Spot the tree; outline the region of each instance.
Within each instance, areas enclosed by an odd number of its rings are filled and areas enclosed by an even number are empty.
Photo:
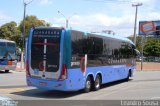
[[[160,56],[160,39],[156,38],[153,38],[149,37],[148,36],[147,41],[144,47],[144,55],[147,56]]]
[[[2,39],[6,39],[15,41],[18,47],[19,46],[20,48],[21,43],[20,34],[21,34],[19,30],[18,29],[16,22],[12,21],[10,22],[5,24],[0,27],[0,38]]]
[[[0,27],[0,38],[2,39],[6,39],[15,41],[18,47],[22,48],[22,37],[21,37],[23,30],[23,21],[21,21],[19,26],[17,26],[17,23],[13,21],[10,22],[5,24]],[[36,16],[27,16],[25,19],[25,28],[26,30],[25,35],[28,35],[29,31],[32,26],[49,26],[51,25],[43,20],[39,20]]]
[[[39,20],[36,16],[27,16],[25,19],[25,35],[26,37],[29,33],[30,28],[34,26],[34,27],[41,26],[49,26],[51,25],[43,20]],[[20,31],[23,32],[23,19],[20,23],[19,28]]]
[[[150,37],[145,37],[144,42],[144,56],[160,56],[160,38],[151,37],[149,36]],[[136,48],[137,49],[141,52],[142,48],[141,38],[143,38],[141,36],[137,36],[137,37],[136,41],[137,39],[136,43],[137,41]],[[132,37],[129,37],[129,39],[132,39]]]

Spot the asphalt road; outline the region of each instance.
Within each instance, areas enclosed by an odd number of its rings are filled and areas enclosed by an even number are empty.
[[[18,72],[12,71],[9,73],[0,72],[0,96],[7,97],[8,97],[14,100],[160,100],[160,71],[146,71],[139,72],[141,71],[136,72],[134,77],[130,79],[130,81],[129,82],[121,81],[116,82],[103,85],[101,89],[98,91],[94,91],[87,93],[83,93],[82,91],[72,92],[49,91],[41,90],[33,87],[29,87],[26,85],[25,78],[25,72]]]

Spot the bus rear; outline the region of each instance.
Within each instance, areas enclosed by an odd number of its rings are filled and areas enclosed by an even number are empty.
[[[49,89],[54,90],[59,89],[63,90],[64,88],[64,87],[60,85],[65,85],[66,73],[66,66],[62,64],[62,47],[63,39],[64,33],[63,35],[64,30],[60,28],[36,28],[31,30],[30,35],[28,41],[28,47],[26,64],[27,76],[27,82],[29,86],[34,86],[38,88]]]
[[[91,90],[98,90],[101,84],[103,84],[115,81],[124,79],[128,80],[132,75],[135,66],[135,61],[133,51],[135,49],[133,44],[130,41],[126,40],[99,35],[91,34],[87,34],[79,31],[69,30],[65,30],[62,28],[51,28],[45,27],[47,28],[36,28],[31,30],[30,33],[29,39],[28,39],[26,67],[27,77],[27,84],[30,86],[35,86],[35,87],[49,90],[72,91],[76,91],[82,89],[86,92],[88,92]],[[121,50],[121,53],[117,52]],[[122,52],[126,50],[128,52]]]

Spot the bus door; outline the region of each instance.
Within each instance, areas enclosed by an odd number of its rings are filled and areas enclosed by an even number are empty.
[[[31,46],[31,53],[30,60],[31,66],[30,73],[32,77],[38,77],[44,79],[58,79],[60,73],[59,69],[60,65],[60,37],[62,30],[58,29],[35,29],[33,32]]]

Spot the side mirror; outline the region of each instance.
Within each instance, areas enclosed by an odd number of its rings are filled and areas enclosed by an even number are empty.
[[[140,52],[136,49],[134,49],[135,53],[135,56],[138,57],[140,56]]]

